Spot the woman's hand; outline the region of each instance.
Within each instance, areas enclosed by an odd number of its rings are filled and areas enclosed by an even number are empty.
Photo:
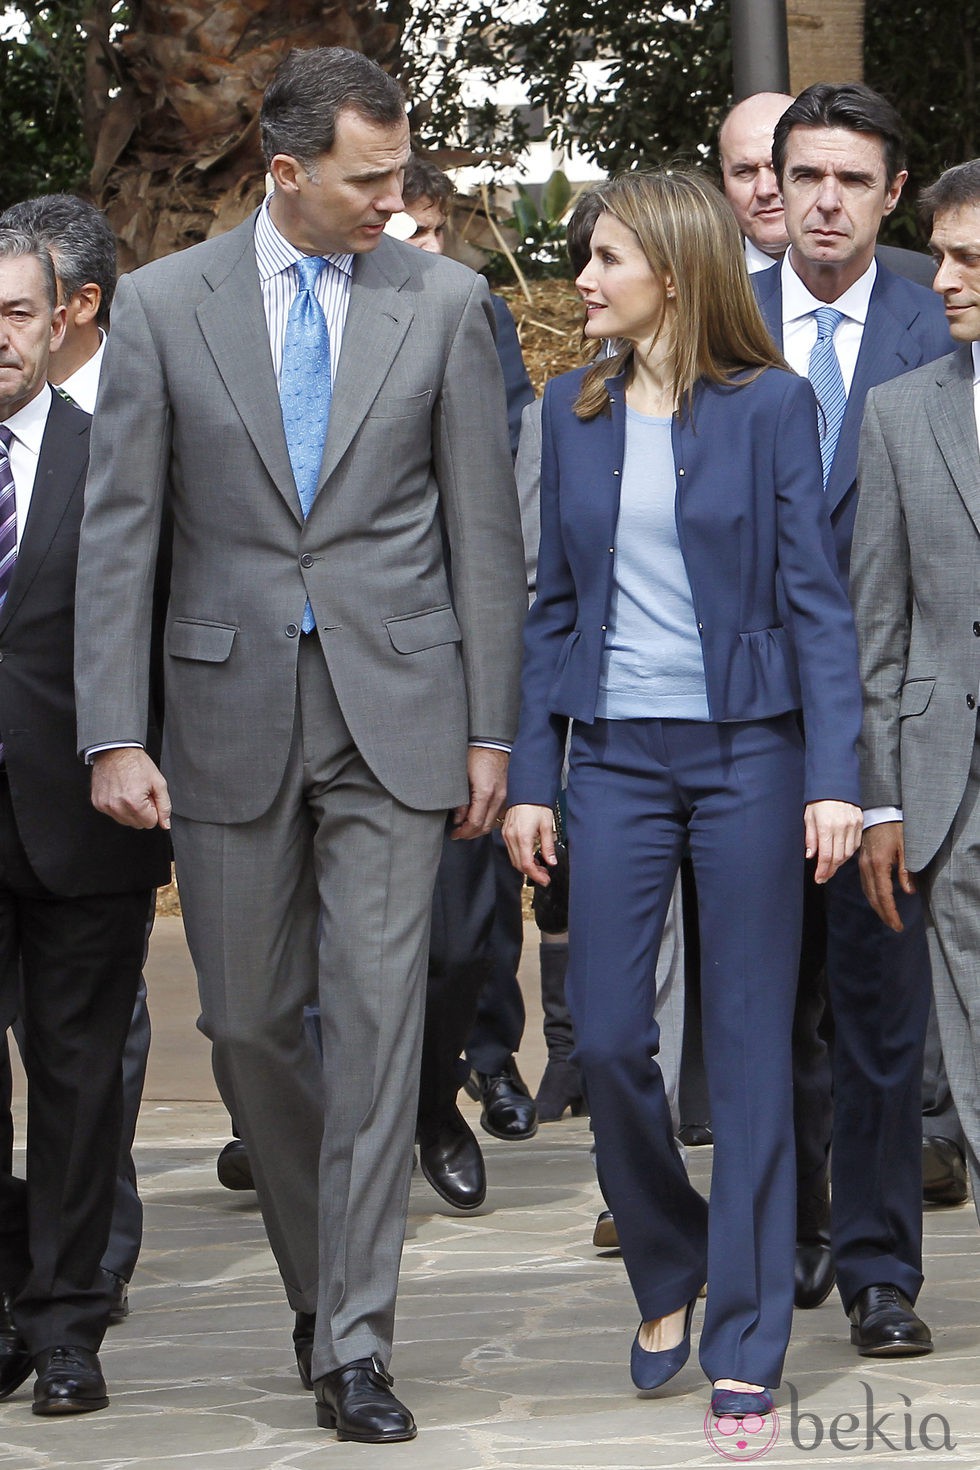
[[[806,805],[804,815],[806,857],[817,857],[815,880],[818,884],[826,883],[844,862],[848,860],[859,848],[862,834],[863,816],[861,808],[849,803],[833,800],[820,800]]]
[[[552,809],[546,806],[522,804],[509,807],[503,822],[502,833],[513,866],[540,886],[548,886],[551,880],[544,866],[537,859],[536,854],[540,849],[540,857],[548,867],[556,863],[554,821]]]

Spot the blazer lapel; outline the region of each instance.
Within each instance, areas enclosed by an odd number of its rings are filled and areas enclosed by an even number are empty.
[[[254,215],[226,237],[228,249],[217,263],[212,262],[204,276],[212,291],[197,308],[198,322],[219,373],[245,427],[276,486],[300,523],[303,519],[284,435],[278,389],[274,372],[265,313],[254,250]]]
[[[977,439],[973,383],[973,360],[970,345],[965,345],[948,358],[941,359],[937,366],[936,380],[926,398],[926,410],[935,439],[967,510],[980,532],[980,450]]]
[[[318,492],[334,472],[380,390],[415,313],[401,290],[412,274],[396,248],[383,238],[375,251],[357,256],[334,393],[331,402],[329,423],[320,474]]]
[[[754,273],[750,278],[764,321],[774,342],[781,351],[783,340],[781,278],[781,270],[778,264],[767,270]]]
[[[59,395],[52,393],[52,399],[41,447],[27,519],[21,534],[18,554],[6,599],[0,614],[0,633],[4,630],[22,602],[40,568],[76,489],[80,493],[88,456],[90,418],[64,401]]]

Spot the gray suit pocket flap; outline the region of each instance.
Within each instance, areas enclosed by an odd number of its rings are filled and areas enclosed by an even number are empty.
[[[452,608],[448,605],[413,614],[386,619],[385,623],[392,645],[400,653],[409,654],[440,645],[461,641],[461,632]]]
[[[238,630],[236,626],[218,623],[177,618],[171,623],[166,633],[166,650],[169,656],[207,662],[220,663],[228,659]]]
[[[935,686],[935,679],[917,679],[905,683],[902,689],[899,714],[900,718],[922,714],[926,709],[932,696]]]

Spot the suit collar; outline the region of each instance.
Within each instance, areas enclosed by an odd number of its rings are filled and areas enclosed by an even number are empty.
[[[971,346],[965,345],[937,362],[934,384],[926,399],[926,409],[937,444],[967,510],[980,532],[980,450],[978,446],[974,391],[974,367]]]
[[[90,417],[53,393],[41,445],[30,506],[6,600],[0,614],[0,634],[5,629],[22,602],[40,568],[74,493],[80,489],[87,460]]]

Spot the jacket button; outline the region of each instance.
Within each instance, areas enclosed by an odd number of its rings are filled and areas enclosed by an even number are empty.
[[[972,694],[968,694],[966,698],[967,705],[970,710],[974,710],[976,703],[975,697]]]
[[[601,625],[601,631],[607,631],[607,625]]]
[[[973,624],[973,631],[974,635],[980,637],[980,621],[975,621]]]
[[[284,631],[285,631],[286,636],[292,638],[297,636],[299,631],[299,625],[292,623],[287,624]]]
[[[301,567],[308,568],[312,567],[314,563],[314,558],[308,553],[302,555],[300,559]]]
[[[678,475],[680,476],[684,476],[685,474],[685,470],[682,466],[678,471]]]

